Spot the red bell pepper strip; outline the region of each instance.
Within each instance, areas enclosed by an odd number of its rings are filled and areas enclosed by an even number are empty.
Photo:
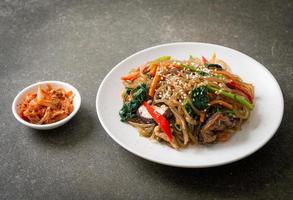
[[[142,71],[144,74],[147,73],[150,69],[148,68],[150,67],[146,65],[144,66],[143,67]]]
[[[247,98],[251,103],[253,102],[253,98],[252,97],[248,92],[248,91],[244,89],[236,82],[232,80],[227,83],[226,84],[229,88],[236,89],[244,93]]]
[[[208,60],[203,56],[202,55],[202,60],[204,64],[208,63]]]
[[[156,123],[157,123],[162,130],[167,136],[169,142],[171,143],[172,139],[172,137],[170,125],[167,119],[162,115],[156,112],[155,109],[146,102],[143,103],[143,104]]]

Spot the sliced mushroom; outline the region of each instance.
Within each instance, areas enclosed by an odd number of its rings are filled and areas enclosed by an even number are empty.
[[[229,117],[221,113],[215,113],[209,118],[207,122],[201,129],[199,135],[199,139],[201,143],[205,144],[212,143],[216,140],[217,136],[217,133],[226,129],[227,128],[231,128],[233,125]]]
[[[218,64],[208,64],[207,67],[208,69],[212,69],[223,70],[222,66]]]
[[[147,110],[144,105],[142,105],[138,108],[137,113],[137,115],[143,122],[148,123],[152,123],[154,122],[152,117]],[[169,108],[165,105],[160,105],[162,106],[154,106],[155,111],[167,118],[168,118],[172,117],[173,114]]]
[[[137,112],[137,116],[145,123],[152,123],[154,122],[152,118],[152,117],[147,110],[144,105],[142,105],[138,108]]]

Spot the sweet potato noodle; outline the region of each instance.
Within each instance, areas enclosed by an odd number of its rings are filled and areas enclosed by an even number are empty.
[[[143,136],[151,138],[177,149],[195,143],[208,144],[227,141],[241,126],[249,117],[250,113],[254,107],[254,90],[253,85],[245,82],[238,76],[231,73],[229,68],[225,61],[218,59],[214,53],[209,60],[203,57],[199,58],[190,56],[189,60],[174,60],[169,56],[164,56],[152,61],[146,63],[133,69],[125,76],[121,77],[123,83],[125,88],[122,93],[123,105],[119,113],[122,122],[126,122],[138,129],[139,133]]]
[[[74,109],[73,102],[74,95],[72,91],[66,91],[62,88],[55,89],[49,84],[47,84],[47,88],[43,89],[39,84],[38,88],[37,93],[31,93],[27,94],[23,102],[19,106],[19,114],[21,118],[28,122],[35,124],[48,124],[56,122],[63,119],[72,113],[73,109]]]

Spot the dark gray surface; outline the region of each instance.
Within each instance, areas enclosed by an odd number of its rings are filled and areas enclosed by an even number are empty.
[[[0,115],[0,199],[168,199],[288,199],[293,196],[293,122],[293,95],[292,91],[293,79],[293,3],[289,1],[140,1],[73,1],[1,0],[0,5],[0,100],[1,104]],[[220,167],[207,169],[183,169],[164,166],[146,161],[131,154],[118,145],[108,136],[99,123],[95,109],[95,98],[98,87],[104,77],[116,63],[137,51],[155,45],[177,41],[194,41],[214,43],[234,48],[249,55],[265,65],[277,79],[284,93],[285,111],[282,123],[277,133],[267,145],[252,156],[235,163]],[[71,83],[79,89],[82,97],[81,110],[73,120],[57,130],[40,132],[24,127],[15,120],[11,112],[11,104],[18,91],[39,80],[59,80]]]

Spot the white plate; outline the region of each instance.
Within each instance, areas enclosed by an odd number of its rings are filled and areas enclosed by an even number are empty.
[[[208,167],[227,164],[245,157],[253,153],[259,149],[270,140],[277,130],[282,120],[284,104],[281,90],[277,82],[270,72],[262,65],[250,57],[233,49],[217,45],[204,43],[171,43],[152,47],[138,52],[122,61],[113,68],[105,78],[101,84],[97,94],[96,103],[97,113],[102,125],[107,132],[116,142],[129,151],[145,159],[166,165],[182,167]],[[215,52],[220,59],[222,59],[230,65],[232,72],[238,75],[244,80],[251,83],[255,86],[255,107],[249,119],[243,126],[241,131],[236,133],[229,142],[207,146],[197,145],[189,145],[189,147],[178,151],[160,143],[152,142],[148,139],[140,136],[136,129],[125,123],[120,122],[120,118],[118,113],[122,105],[122,101],[120,95],[123,88],[120,78],[123,75],[127,74],[130,69],[161,56],[168,55],[176,59],[188,59],[189,55],[210,57]]]

